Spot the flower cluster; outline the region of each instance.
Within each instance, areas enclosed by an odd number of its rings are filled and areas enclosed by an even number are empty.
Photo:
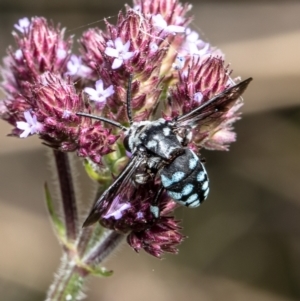
[[[191,5],[183,5],[176,0],[134,0],[133,8],[127,6],[125,12],[120,12],[115,25],[105,21],[106,29],[93,28],[86,30],[80,39],[80,57],[72,53],[73,36],[64,38],[65,30],[55,26],[42,17],[27,18],[21,19],[15,27],[16,48],[9,47],[1,69],[2,79],[1,86],[5,94],[5,99],[0,102],[0,117],[14,126],[11,135],[23,138],[36,134],[50,147],[66,152],[76,151],[78,155],[103,166],[111,172],[107,185],[111,183],[116,175],[111,175],[118,169],[118,162],[124,165],[124,158],[129,156],[122,145],[122,134],[113,126],[75,115],[79,112],[91,113],[106,118],[117,121],[125,126],[129,123],[126,112],[126,98],[128,77],[132,75],[131,102],[134,121],[151,120],[161,117],[169,119],[191,111],[234,84],[228,66],[224,63],[223,54],[201,39],[198,34],[189,27],[191,20],[186,14],[191,9]],[[149,204],[160,184],[154,183],[139,186],[131,195],[130,200],[126,198],[126,194],[117,196],[111,203],[107,204],[99,218],[102,225],[108,228],[128,234],[128,243],[137,251],[142,249],[159,258],[164,252],[177,253],[176,247],[183,239],[179,224],[172,215],[175,206],[173,201],[163,193],[158,206],[161,213],[158,219],[154,218]],[[237,111],[242,104],[239,99],[204,128],[194,128],[193,143],[188,146],[198,150],[203,147],[210,149],[227,150],[228,144],[236,139],[231,125],[239,116]],[[114,151],[115,155],[113,162],[105,155]],[[158,115],[158,109],[162,108],[162,112]]]
[[[30,135],[37,134],[43,139],[45,144],[62,151],[77,151],[79,156],[88,157],[97,163],[101,163],[101,156],[113,151],[111,147],[119,137],[112,134],[110,130],[105,128],[99,123],[94,123],[90,120],[80,118],[75,114],[80,111],[90,112],[92,109],[88,102],[85,102],[82,92],[76,90],[75,83],[71,76],[74,72],[74,57],[71,53],[72,37],[64,38],[65,29],[56,28],[44,18],[36,17],[30,21],[26,18],[22,19],[15,26],[19,33],[13,32],[16,39],[17,49],[9,48],[7,57],[4,58],[4,64],[1,70],[3,80],[1,84],[6,96],[1,102],[1,117],[15,127],[10,134],[24,139]],[[82,67],[77,70],[80,75],[85,70],[90,69]]]

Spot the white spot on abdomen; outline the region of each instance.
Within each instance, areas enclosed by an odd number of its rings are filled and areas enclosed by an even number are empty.
[[[180,200],[182,198],[182,194],[177,192],[169,191],[167,191],[168,195],[175,200]]]
[[[194,187],[192,184],[187,184],[183,189],[182,191],[182,195],[186,196],[184,195],[189,195],[192,191]]]
[[[177,171],[179,172],[175,172],[172,176],[173,183],[174,182],[179,182],[180,180],[184,178],[185,173],[183,172]]]
[[[197,160],[193,158],[192,157],[189,161],[189,168],[193,170],[196,166],[197,164]]]
[[[206,190],[208,187],[208,181],[205,181],[202,186],[202,190]]]
[[[205,178],[205,172],[204,171],[200,171],[197,176],[197,180],[198,182],[202,182]]]

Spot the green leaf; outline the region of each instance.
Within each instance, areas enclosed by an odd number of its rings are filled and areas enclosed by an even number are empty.
[[[53,224],[56,234],[60,240],[65,242],[66,240],[66,229],[64,224],[56,213],[55,210],[55,208],[52,199],[47,183],[45,183],[44,188],[45,195],[47,208],[50,215],[51,220]]]

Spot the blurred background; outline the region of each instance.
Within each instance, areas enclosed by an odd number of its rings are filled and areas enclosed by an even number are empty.
[[[211,192],[208,201],[200,208],[193,210],[182,208],[178,210],[178,217],[183,219],[184,234],[189,236],[180,247],[179,256],[170,255],[159,261],[143,253],[136,255],[126,244],[106,263],[106,267],[115,271],[114,277],[104,279],[90,278],[87,291],[87,301],[102,300],[161,301],[202,300],[228,300],[283,301],[300,299],[300,108],[300,1],[235,1],[194,1],[193,13],[195,17],[192,27],[201,33],[202,38],[223,50],[234,71],[233,76],[240,76],[244,79],[251,76],[255,79],[244,95],[245,102],[243,119],[236,124],[238,139],[231,147],[230,152],[204,152],[211,181]],[[44,202],[42,189],[44,182],[50,178],[45,149],[35,137],[23,140],[5,137],[11,127],[0,120],[0,300],[11,301],[43,300],[47,289],[59,264],[61,252],[49,222]],[[20,18],[41,15],[60,23],[68,29],[67,35],[72,34],[78,37],[92,23],[103,28],[103,18],[109,16],[114,18],[125,2],[121,0],[110,1],[78,0],[53,1],[11,0],[0,0],[0,56],[4,57],[7,46],[14,42],[10,34],[14,25]],[[91,185],[83,175],[83,190],[88,190]]]

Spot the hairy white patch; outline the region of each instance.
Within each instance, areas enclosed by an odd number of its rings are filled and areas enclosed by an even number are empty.
[[[208,187],[208,181],[205,181],[202,186],[202,190],[206,190]]]
[[[183,189],[182,191],[182,195],[186,196],[184,195],[189,195],[192,191],[194,187],[195,186],[191,184],[187,184]]]
[[[169,136],[170,135],[171,129],[169,127],[165,127],[164,129],[163,127],[163,132],[165,136]]]
[[[171,191],[167,191],[168,195],[175,200],[180,200],[182,198],[182,194],[180,193],[175,192]]]
[[[197,180],[198,182],[202,182],[205,178],[205,172],[204,171],[200,171],[197,176]]]

